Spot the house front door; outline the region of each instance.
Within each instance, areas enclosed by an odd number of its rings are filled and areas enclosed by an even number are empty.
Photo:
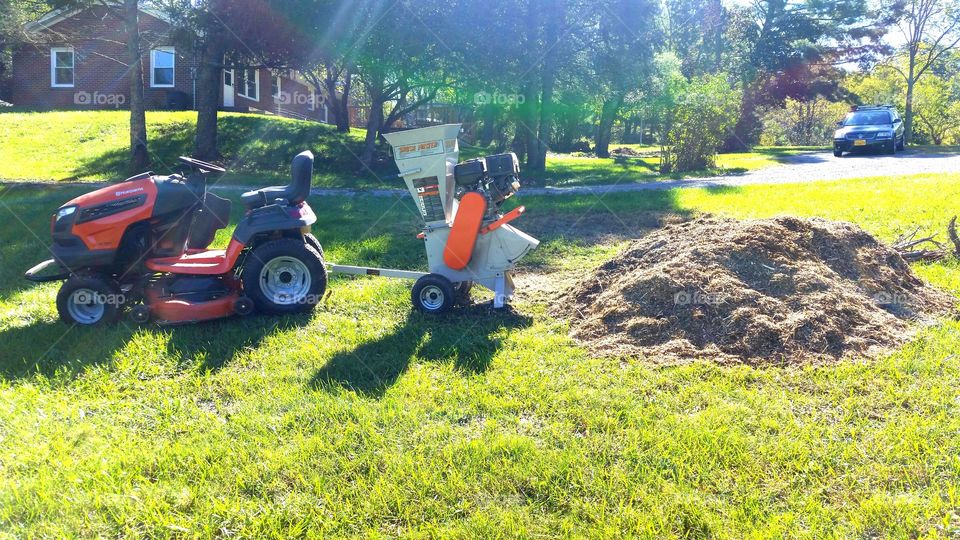
[[[234,96],[234,71],[231,69],[225,69],[223,72],[223,107],[233,107],[235,103]]]

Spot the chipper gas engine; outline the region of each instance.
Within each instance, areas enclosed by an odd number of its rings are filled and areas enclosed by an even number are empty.
[[[412,303],[423,312],[434,313],[445,312],[467,295],[474,283],[494,292],[493,306],[500,309],[512,298],[514,291],[512,272],[516,263],[539,244],[538,240],[509,224],[525,212],[521,205],[506,213],[500,212],[504,202],[519,189],[519,165],[516,155],[509,153],[489,156],[458,163],[460,124],[437,126],[385,134],[400,173],[423,218],[424,226],[418,237],[424,241],[430,273],[384,269],[329,265],[333,272],[412,279],[417,279],[412,291]]]

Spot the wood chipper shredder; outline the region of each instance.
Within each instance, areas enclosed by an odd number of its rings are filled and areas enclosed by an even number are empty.
[[[501,308],[512,299],[514,291],[512,272],[517,262],[539,245],[540,241],[510,225],[526,210],[522,205],[506,213],[501,212],[502,204],[519,189],[519,161],[513,153],[487,156],[458,163],[460,124],[430,127],[385,134],[401,177],[405,182],[423,220],[423,230],[418,236],[425,244],[429,273],[379,268],[329,265],[330,272],[417,280],[411,292],[413,305],[425,313],[443,313],[469,294],[474,283],[494,292],[493,308]]]

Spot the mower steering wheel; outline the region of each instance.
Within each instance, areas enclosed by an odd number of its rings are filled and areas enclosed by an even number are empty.
[[[216,165],[189,157],[185,156],[180,156],[179,159],[182,163],[186,164],[204,173],[209,172],[226,173],[225,169]]]

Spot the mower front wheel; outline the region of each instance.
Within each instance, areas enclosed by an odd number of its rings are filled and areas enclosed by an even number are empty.
[[[438,274],[428,274],[418,279],[413,287],[411,295],[413,304],[420,312],[431,314],[440,314],[448,311],[456,304],[458,297],[457,292],[450,280]]]
[[[118,285],[112,280],[97,276],[73,275],[64,282],[57,295],[56,304],[60,318],[67,324],[87,326],[94,326],[109,323],[115,320],[119,314],[123,303],[123,296]]]
[[[265,243],[253,249],[249,255],[241,276],[245,294],[250,297],[258,310],[270,314],[283,314],[303,312],[312,310],[322,297],[326,288],[327,277],[322,256],[312,247],[303,241],[294,239],[281,239]]]

